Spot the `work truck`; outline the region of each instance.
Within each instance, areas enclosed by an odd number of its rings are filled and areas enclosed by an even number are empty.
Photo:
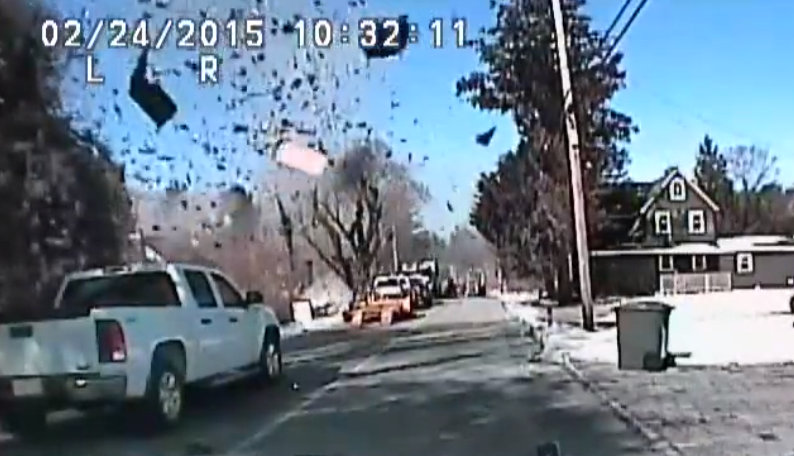
[[[282,375],[281,330],[274,311],[263,304],[261,292],[241,293],[231,280],[218,270],[186,264],[142,263],[77,272],[66,277],[51,309],[36,309],[31,307],[0,311],[0,418],[4,429],[22,436],[35,434],[45,426],[48,412],[65,409],[87,409],[98,406],[123,405],[145,416],[140,420],[161,429],[177,425],[182,417],[185,385],[215,386],[247,376],[258,376],[263,383],[272,383]]]
[[[395,320],[413,317],[417,306],[418,295],[414,293],[409,278],[405,275],[399,274],[397,275],[386,275],[376,276],[373,280],[370,291],[361,299],[354,304],[349,317],[354,327],[361,327],[366,323],[377,319],[382,325],[390,326]]]

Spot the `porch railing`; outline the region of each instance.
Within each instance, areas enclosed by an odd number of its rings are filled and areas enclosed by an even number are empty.
[[[729,291],[732,287],[731,272],[710,272],[708,273],[664,273],[660,275],[660,291],[663,295],[708,293],[710,292]]]

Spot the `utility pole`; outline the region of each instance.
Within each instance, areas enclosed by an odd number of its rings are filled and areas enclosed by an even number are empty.
[[[393,270],[395,274],[399,271],[399,260],[397,246],[396,226],[393,224],[391,228],[392,233],[391,240],[391,244],[393,264]]]
[[[573,207],[574,231],[578,261],[579,280],[582,305],[583,328],[590,331],[595,330],[593,306],[591,291],[586,215],[582,180],[579,137],[574,109],[574,99],[568,63],[567,44],[561,2],[563,0],[551,0],[554,23],[562,89],[565,124],[567,132],[567,141],[570,171],[570,178]]]

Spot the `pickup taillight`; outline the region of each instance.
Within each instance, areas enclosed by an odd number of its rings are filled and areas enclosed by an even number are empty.
[[[124,362],[127,358],[127,347],[124,332],[120,323],[115,320],[96,320],[96,332],[99,362],[104,363]]]

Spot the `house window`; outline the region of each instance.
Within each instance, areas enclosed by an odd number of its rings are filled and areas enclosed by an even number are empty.
[[[663,210],[654,212],[655,224],[655,231],[657,235],[664,235],[671,234],[671,215],[669,211]]]
[[[700,209],[695,210],[688,210],[688,230],[690,234],[705,234],[706,230],[705,211]]]
[[[692,262],[692,268],[693,272],[698,272],[707,270],[707,263],[705,255],[693,255],[691,260]]]
[[[659,255],[659,272],[674,272],[674,264],[672,255]]]
[[[675,178],[671,183],[669,187],[669,199],[672,201],[686,201],[686,184],[683,179],[679,178]]]
[[[754,269],[754,261],[752,253],[738,253],[736,256],[736,272],[740,274],[748,274],[753,273]]]

